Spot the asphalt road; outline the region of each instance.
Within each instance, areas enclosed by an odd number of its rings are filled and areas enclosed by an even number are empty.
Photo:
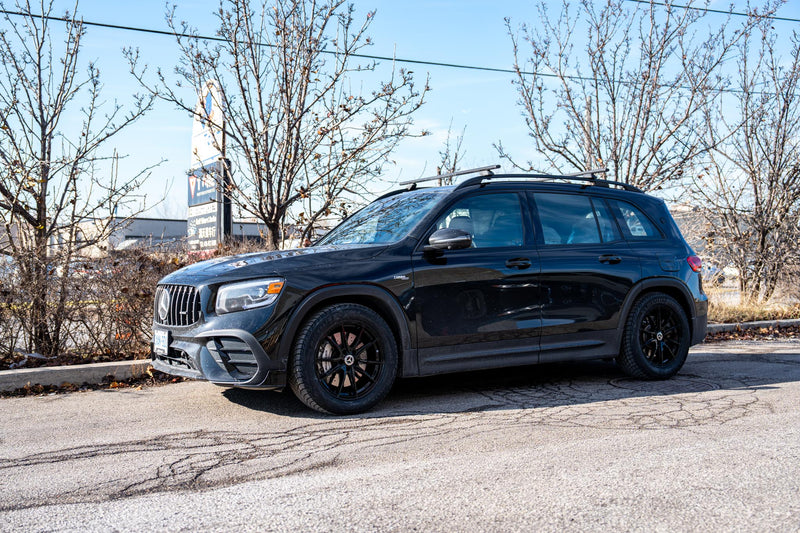
[[[117,390],[0,400],[0,531],[108,530],[463,531],[615,530],[678,531],[800,531],[800,342],[708,344],[695,348],[681,374],[666,382],[645,382],[625,378],[612,364],[597,362],[552,365],[400,382],[380,408],[364,416],[341,418],[317,416],[288,395],[219,389],[204,382],[193,382],[139,390]]]

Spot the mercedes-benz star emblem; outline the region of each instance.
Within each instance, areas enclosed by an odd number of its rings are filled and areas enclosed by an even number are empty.
[[[159,297],[158,306],[158,314],[159,318],[162,322],[166,320],[168,316],[169,312],[170,302],[170,296],[168,290],[164,289]]]

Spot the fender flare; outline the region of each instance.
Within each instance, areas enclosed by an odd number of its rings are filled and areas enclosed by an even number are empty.
[[[388,325],[400,336],[400,346],[398,346],[398,356],[401,361],[400,376],[413,376],[419,374],[416,350],[413,346],[411,333],[405,312],[396,297],[382,287],[368,284],[344,284],[324,287],[314,290],[303,299],[295,308],[288,319],[280,339],[279,348],[280,357],[287,365],[295,338],[302,323],[308,317],[312,310],[328,301],[345,301],[349,300],[358,303],[365,298],[380,302],[381,309],[376,310],[387,316],[393,322]]]
[[[684,300],[678,302],[682,308],[687,309],[687,319],[689,323],[690,331],[690,339],[693,334],[695,312],[694,299],[686,285],[676,278],[666,277],[657,277],[655,278],[647,278],[640,281],[631,288],[621,309],[616,333],[615,346],[621,347],[622,337],[627,320],[632,307],[641,294],[652,289],[656,291],[660,289],[667,288],[679,291]]]

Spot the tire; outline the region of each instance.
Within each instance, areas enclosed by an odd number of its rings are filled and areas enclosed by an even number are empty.
[[[690,344],[689,323],[685,312],[678,302],[672,297],[662,293],[651,293],[643,296],[636,301],[626,321],[620,352],[616,360],[624,372],[633,377],[643,379],[668,379],[675,375],[682,367],[687,357]]]
[[[359,304],[335,304],[312,315],[302,326],[295,343],[289,370],[289,384],[294,393],[305,405],[319,412],[344,415],[364,412],[376,405],[388,394],[395,380],[398,365],[397,346],[393,333],[387,324],[375,311]]]

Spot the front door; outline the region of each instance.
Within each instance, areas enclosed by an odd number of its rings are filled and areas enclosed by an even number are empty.
[[[533,242],[533,228],[530,220],[523,216],[524,197],[515,192],[477,193],[461,199],[451,206],[425,236],[440,228],[457,228],[471,233],[473,243],[471,248],[433,253],[422,252],[423,242],[413,256],[416,315],[420,368],[422,374],[537,362],[538,342],[540,323],[539,261]]]

